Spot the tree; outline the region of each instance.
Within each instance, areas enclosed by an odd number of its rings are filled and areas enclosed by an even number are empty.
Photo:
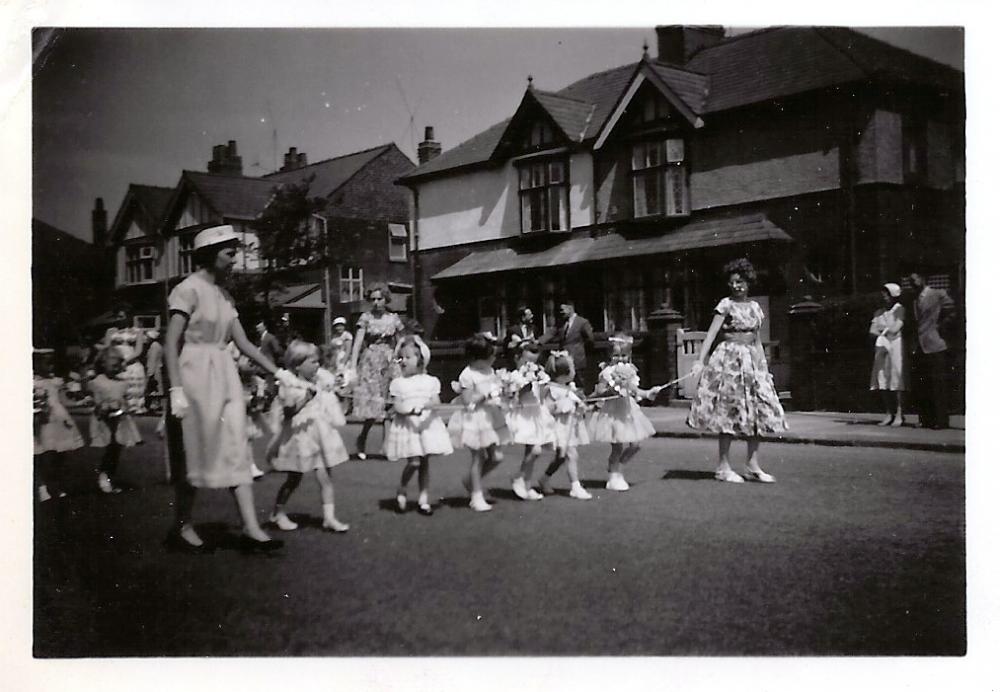
[[[267,313],[271,313],[270,291],[284,285],[290,269],[312,265],[326,257],[326,239],[322,233],[315,231],[311,222],[312,216],[324,207],[325,199],[317,197],[310,197],[309,191],[314,175],[300,182],[284,184],[276,187],[272,199],[259,217],[250,224],[258,236],[261,268],[259,273],[245,279],[246,286],[234,287],[239,292],[263,293]]]

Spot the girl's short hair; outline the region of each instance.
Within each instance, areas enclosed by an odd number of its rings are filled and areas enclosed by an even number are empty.
[[[299,339],[294,339],[288,346],[283,357],[283,361],[286,368],[291,369],[295,369],[311,356],[319,356],[319,349],[315,344]]]
[[[554,353],[549,356],[546,366],[546,370],[550,377],[554,378],[562,376],[571,376],[575,375],[575,367],[572,359],[567,353],[562,353],[556,354]]]
[[[94,368],[97,373],[107,374],[109,371],[108,366],[108,362],[112,360],[124,361],[125,360],[123,355],[116,346],[109,346],[100,350],[95,359]]]
[[[420,368],[427,368],[429,357],[429,349],[419,337],[415,335],[406,335],[399,343],[395,350],[397,356],[401,356],[404,350],[411,350],[417,354]]]
[[[478,333],[466,339],[464,350],[466,358],[470,360],[482,360],[495,355],[495,341],[487,338],[483,333]]]
[[[737,274],[749,283],[755,281],[757,277],[756,271],[751,262],[746,258],[740,258],[731,261],[724,265],[723,270],[724,277],[727,279],[733,274]]]
[[[369,286],[365,292],[365,296],[367,300],[371,300],[373,294],[377,292],[381,293],[382,297],[388,302],[389,298],[389,292],[388,287],[384,284],[378,283],[374,283],[369,285]]]

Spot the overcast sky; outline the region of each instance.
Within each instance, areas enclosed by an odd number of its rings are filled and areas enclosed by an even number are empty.
[[[537,87],[554,91],[588,74],[638,60],[645,40],[655,56],[655,31],[649,29],[526,29],[226,30],[72,30],[63,34],[34,78],[33,212],[36,217],[90,241],[90,211],[95,197],[103,197],[112,220],[130,182],[174,187],[182,169],[205,170],[213,145],[236,139],[247,176],[271,172],[291,145],[307,153],[310,163],[393,141],[413,159],[425,125],[435,126],[436,139],[447,149],[513,113],[532,74]],[[963,60],[962,31],[957,29],[916,28],[912,29],[865,29],[866,33],[961,69]]]

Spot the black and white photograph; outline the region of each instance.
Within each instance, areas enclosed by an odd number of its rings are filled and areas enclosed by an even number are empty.
[[[30,24],[30,203],[30,321],[33,463],[21,446],[7,459],[25,478],[14,497],[25,509],[26,653],[36,665],[83,661],[265,658],[292,670],[296,659],[467,662],[593,664],[624,686],[640,658],[710,667],[713,661],[966,661],[982,649],[969,626],[973,613],[966,432],[968,303],[967,240],[968,71],[987,67],[968,61],[965,22],[828,22],[678,21],[666,5],[632,21],[378,25],[119,25],[96,16],[85,25]]]

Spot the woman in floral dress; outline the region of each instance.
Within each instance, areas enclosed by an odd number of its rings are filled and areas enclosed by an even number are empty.
[[[357,439],[357,457],[362,460],[367,459],[365,450],[369,432],[376,421],[383,422],[385,418],[390,382],[398,373],[393,358],[394,349],[404,327],[397,314],[385,310],[389,291],[384,287],[376,285],[368,289],[367,297],[372,309],[360,317],[351,360],[351,369],[357,372],[358,381],[354,389],[353,415],[363,420],[363,427]]]
[[[703,343],[700,355],[693,368],[694,376],[700,378],[687,421],[690,427],[719,433],[719,464],[714,477],[720,481],[740,483],[745,479],[731,469],[729,458],[729,449],[734,436],[746,437],[748,453],[744,475],[747,479],[772,484],[776,479],[759,468],[758,451],[761,433],[775,433],[789,429],[769,372],[759,332],[764,316],[761,306],[748,298],[749,282],[757,278],[752,264],[745,258],[728,263],[724,269],[731,294],[716,305],[714,318]],[[721,341],[704,364],[716,336],[721,336]]]

